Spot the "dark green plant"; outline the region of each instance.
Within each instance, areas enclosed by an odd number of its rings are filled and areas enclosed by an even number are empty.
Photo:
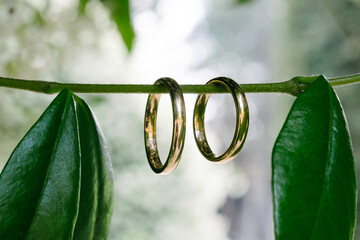
[[[21,141],[15,149],[0,175],[0,239],[106,239],[109,229],[113,206],[112,202],[113,196],[112,168],[109,156],[106,150],[103,137],[90,109],[82,99],[73,96],[71,92],[65,88],[55,99]]]
[[[324,77],[320,76],[317,80],[308,87],[295,101],[274,145],[272,157],[272,179],[275,231],[276,239],[352,239],[354,234],[356,215],[356,205],[357,191],[352,148],[346,120],[339,99]]]

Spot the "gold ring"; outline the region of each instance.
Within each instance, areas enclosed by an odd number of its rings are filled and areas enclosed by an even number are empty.
[[[209,100],[210,94],[199,94],[195,105],[193,121],[193,126],[194,134],[197,146],[203,156],[210,161],[222,163],[227,162],[233,159],[240,151],[245,141],[248,130],[249,124],[249,111],[247,101],[244,93],[238,84],[234,80],[224,77],[218,77],[220,78],[215,78],[206,83],[206,85],[220,85],[225,86],[232,96],[235,104],[236,112],[236,124],[234,136],[232,141],[230,145],[226,151],[222,154],[220,156],[216,157],[209,146],[206,136],[205,132],[204,119],[206,106]]]
[[[161,94],[150,94],[148,98],[145,112],[144,129],[146,152],[149,164],[154,172],[158,174],[165,175],[171,173],[177,166],[181,157],[184,145],[186,128],[185,104],[182,91],[179,85],[172,78],[160,78],[153,84],[166,86],[169,92],[171,100],[173,113],[173,127],[172,140],[168,156],[165,164],[162,164],[159,156],[156,138],[156,125],[158,104],[160,100]]]

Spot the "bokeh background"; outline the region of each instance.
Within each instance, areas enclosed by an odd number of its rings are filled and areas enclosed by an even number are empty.
[[[136,36],[132,51],[129,53],[115,24],[109,16],[109,11],[100,1],[91,0],[85,9],[85,14],[78,14],[78,0],[1,0],[0,5],[0,76],[64,82],[97,83],[151,84],[157,79],[165,76],[174,78],[179,84],[204,84],[213,77],[227,76],[241,83],[275,82],[289,79],[295,76],[323,74],[330,77],[360,72],[360,0],[251,0],[247,1],[225,0],[221,1],[209,0],[130,0],[131,16]],[[243,150],[232,162],[221,165],[210,163],[198,153],[192,132],[192,113],[196,97],[192,94],[185,94],[187,114],[187,135],[182,159],[176,171],[168,176],[156,176],[147,164],[143,136],[143,121],[147,94],[78,94],[90,104],[96,114],[110,148],[115,176],[115,208],[109,239],[128,239],[181,240],[185,239],[230,240],[274,240],[271,195],[271,148],[293,101],[293,97],[277,94],[247,94],[250,110],[250,128]],[[55,96],[0,88],[0,170],[16,145]],[[219,154],[226,149],[233,135],[235,111],[231,97],[225,93],[211,96],[206,113],[206,130],[211,147]],[[359,177],[360,139],[360,84],[336,89],[346,113],[353,142],[357,173]],[[172,121],[170,98],[164,94],[159,108],[158,123],[159,149],[162,159],[166,158],[171,139]],[[359,227],[355,238],[360,239]]]

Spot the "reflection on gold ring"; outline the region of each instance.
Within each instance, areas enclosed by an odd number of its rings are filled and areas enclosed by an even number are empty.
[[[207,159],[214,162],[222,163],[227,162],[233,159],[240,151],[245,141],[248,130],[249,124],[249,111],[247,101],[244,93],[238,84],[233,80],[229,78],[223,77],[218,77],[220,78],[215,78],[206,83],[208,85],[222,85],[226,87],[231,94],[233,98],[235,104],[236,114],[236,124],[234,136],[232,141],[230,145],[226,151],[222,154],[216,157],[209,146],[206,136],[205,131],[204,120],[206,106],[210,96],[210,94],[199,94],[197,98],[194,110],[193,125],[194,136],[196,141],[197,146],[202,155]]]
[[[169,154],[165,163],[163,165],[160,159],[157,146],[156,135],[156,125],[158,104],[160,100],[161,94],[149,94],[145,111],[144,126],[145,145],[148,161],[153,171],[158,174],[165,175],[171,173],[177,166],[180,160],[184,145],[186,128],[185,104],[182,91],[179,85],[172,78],[160,78],[153,84],[166,86],[169,92],[172,104],[173,116],[173,134]]]

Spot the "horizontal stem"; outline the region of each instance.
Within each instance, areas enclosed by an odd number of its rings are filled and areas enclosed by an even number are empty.
[[[360,82],[360,74],[353,74],[355,75],[350,75],[338,77],[333,78],[329,79],[329,81],[332,86],[336,86],[349,85],[355,84]]]
[[[4,77],[0,77],[0,86],[5,87],[31,91],[50,94],[60,92],[62,89],[67,88],[76,93],[166,93],[167,89],[163,86],[147,85],[121,84],[89,84],[67,83],[51,82],[47,81],[29,80],[10,78]],[[296,96],[302,92],[306,87],[309,84],[316,79],[316,75],[311,77],[295,77],[288,81],[271,83],[247,84],[240,84],[240,85],[244,92],[251,93],[284,93]],[[182,93],[191,93],[195,94],[204,93],[226,93],[228,92],[226,88],[221,86],[199,85],[181,85]],[[332,86],[348,85],[360,82],[360,74],[333,78],[329,79],[329,81]]]

